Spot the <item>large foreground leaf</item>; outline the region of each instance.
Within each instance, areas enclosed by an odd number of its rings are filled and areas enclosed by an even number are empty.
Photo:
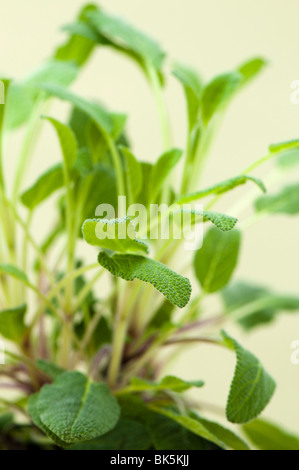
[[[58,376],[51,385],[45,385],[39,392],[35,410],[38,412],[38,418],[46,430],[63,442],[67,444],[89,440],[105,434],[114,428],[119,418],[119,407],[114,397],[110,394],[109,390],[105,384],[92,382],[85,376],[79,372],[65,372]]]
[[[236,352],[237,359],[237,363],[233,380],[231,386],[226,409],[226,414],[229,421],[236,423],[245,423],[257,417],[263,410],[269,402],[275,390],[275,383],[271,376],[267,373],[258,359],[251,353],[242,347],[239,343],[222,331],[225,345]]]

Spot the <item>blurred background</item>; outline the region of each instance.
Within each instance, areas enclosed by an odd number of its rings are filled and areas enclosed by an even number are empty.
[[[257,55],[270,60],[266,70],[236,98],[227,115],[206,167],[202,185],[207,186],[239,173],[258,158],[266,154],[269,144],[298,137],[299,106],[291,103],[291,83],[299,78],[298,44],[299,40],[298,22],[299,0],[208,0],[152,0],[148,2],[137,0],[102,0],[99,4],[111,12],[125,17],[131,22],[157,39],[168,53],[170,57],[197,68],[203,78],[208,80],[216,74],[231,70],[247,59]],[[72,89],[86,97],[97,97],[115,111],[123,111],[129,114],[129,133],[136,155],[143,160],[155,160],[161,152],[160,132],[154,103],[148,86],[136,66],[110,50],[98,49]],[[10,0],[1,4],[0,30],[1,62],[0,73],[5,76],[21,78],[51,55],[55,47],[64,41],[64,33],[59,30],[61,25],[72,22],[83,2],[79,0],[54,0],[45,3],[39,0]],[[274,216],[247,229],[244,233],[242,254],[234,277],[275,288],[281,292],[299,294],[299,219]],[[282,315],[270,326],[245,334],[240,329],[229,327],[228,331],[259,357],[278,384],[277,392],[263,415],[277,421],[291,430],[299,432],[299,367],[290,363],[291,342],[299,338],[299,317],[294,315]],[[212,402],[224,406],[234,368],[235,357],[220,349],[203,346],[190,348],[168,369],[187,379],[204,379],[207,386],[196,393],[202,401]],[[167,85],[166,98],[172,122],[175,145],[181,147],[185,144],[186,122],[184,97],[179,84],[170,76]],[[60,159],[60,152],[53,132],[46,125],[27,179],[28,185],[44,170]],[[10,157],[6,164],[7,173],[13,172],[19,135],[10,145]],[[55,104],[50,114],[59,119],[65,112],[63,105]],[[270,166],[265,165],[254,174],[260,177],[266,176]],[[251,188],[247,187],[234,192],[230,203]],[[37,227],[38,231],[48,216],[47,208],[41,215]]]

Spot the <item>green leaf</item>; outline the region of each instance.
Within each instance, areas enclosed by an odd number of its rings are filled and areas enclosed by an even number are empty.
[[[174,305],[167,300],[165,300],[155,313],[150,323],[149,324],[149,329],[153,328],[155,330],[163,327],[163,325],[168,324],[171,322],[172,312],[173,314],[174,309]]]
[[[67,86],[74,81],[77,76],[78,72],[78,68],[74,62],[68,61],[52,60],[47,61],[38,69],[24,79],[22,83],[25,88],[31,88],[36,89],[37,85],[44,82],[65,86]]]
[[[299,147],[299,139],[294,139],[296,140],[292,140],[283,142],[276,143],[269,146],[269,152],[272,153],[279,153],[284,152],[288,150],[298,149]]]
[[[221,293],[227,313],[234,315],[235,311],[243,312],[240,319],[237,314],[237,320],[246,331],[262,324],[268,323],[275,319],[276,315],[281,311],[299,311],[299,297],[278,294],[271,292],[267,289],[262,287],[240,282],[226,287]]]
[[[228,420],[234,423],[245,423],[257,417],[262,412],[269,402],[274,392],[276,386],[274,381],[271,376],[267,373],[258,359],[251,353],[242,347],[239,343],[224,332],[222,332],[224,343],[228,348],[233,349],[236,353],[237,359],[237,363],[233,380],[231,386],[226,409],[226,415]]]
[[[50,377],[50,378],[55,379],[60,375],[66,371],[53,363],[42,359],[38,359],[36,362],[36,365],[38,368],[40,370]]]
[[[193,221],[191,218],[191,223],[198,223],[210,221],[220,230],[225,232],[233,229],[237,223],[238,219],[221,213],[195,209],[187,209],[183,207],[178,210],[171,211],[176,221],[177,214],[182,213],[180,214],[188,213],[193,216]],[[177,222],[179,225],[183,223],[182,217]]]
[[[150,188],[151,174],[153,166],[151,163],[145,162],[141,162],[142,177],[143,185],[142,189],[138,197],[138,203],[142,204],[146,206],[147,206],[150,200],[151,195],[150,192]]]
[[[251,59],[242,64],[238,69],[238,71],[243,77],[243,84],[245,84],[249,81],[251,80],[263,70],[267,64],[267,62],[265,59],[258,57]]]
[[[85,199],[85,203],[83,209],[83,217],[82,224],[86,218],[94,218],[96,214],[96,209],[99,204],[110,204],[113,208],[117,209],[117,195],[115,174],[113,170],[105,165],[98,163],[93,172],[86,176],[84,183],[86,187],[87,195]]]
[[[40,420],[45,427],[59,439],[68,444],[89,440],[105,434],[114,428],[119,418],[119,408],[116,401],[105,384],[92,382],[80,372],[65,372],[57,377],[52,385],[45,385],[39,393],[37,403],[37,408]]]
[[[154,446],[156,450],[169,450],[173,451],[180,450],[215,450],[220,448],[215,444],[195,434],[166,416],[159,415],[158,413],[150,413],[147,417],[146,423],[150,433]]]
[[[49,117],[43,117],[47,120],[52,124],[57,133],[62,151],[65,169],[69,175],[71,171],[75,162],[78,150],[77,146],[77,142],[74,134],[70,128],[53,118]]]
[[[49,84],[67,86],[75,79],[78,73],[78,67],[71,61],[65,62],[57,60],[48,60],[39,68],[19,82],[12,82],[7,102],[8,103],[7,112],[7,126],[11,129],[17,128],[29,119],[37,99],[42,99],[41,95],[40,84],[44,82]]]
[[[170,302],[182,309],[189,301],[191,293],[191,285],[188,279],[176,273],[161,263],[152,259],[137,255],[114,255],[110,257],[106,253],[101,252],[98,259],[100,264],[112,274],[128,281],[132,281],[135,279],[150,283],[167,298]]]
[[[150,175],[149,188],[149,194],[151,201],[155,201],[162,187],[164,181],[170,174],[173,169],[179,161],[181,157],[183,152],[178,149],[172,149],[161,156],[152,168]]]
[[[245,433],[253,444],[260,450],[274,450],[272,451],[281,450],[288,451],[299,450],[299,439],[298,437],[287,432],[276,425],[268,421],[259,419],[251,422],[243,426],[242,428]]]
[[[101,11],[94,11],[87,14],[88,18],[93,26],[99,33],[110,41],[133,52],[145,62],[149,63],[157,69],[161,68],[165,55],[158,43],[142,32],[138,30],[122,19],[105,13]]]
[[[20,342],[23,336],[26,331],[26,327],[24,321],[25,315],[27,308],[26,304],[18,307],[10,309],[7,309],[0,311],[0,334],[4,337],[12,341],[16,342]]]
[[[58,446],[63,447],[67,447],[68,444],[60,439],[52,432],[47,428],[41,420],[39,414],[38,407],[39,393],[34,393],[36,394],[31,395],[28,401],[28,410],[33,423],[55,442]]]
[[[121,146],[120,149],[125,159],[125,167],[127,188],[127,192],[130,203],[136,202],[136,200],[142,189],[143,181],[143,175],[141,166],[133,154],[127,147]]]
[[[201,102],[201,98],[203,86],[201,80],[196,71],[190,68],[177,63],[172,73],[180,82],[184,88],[187,104],[188,115],[189,125],[189,130],[192,130],[198,120],[199,113]]]
[[[299,183],[290,185],[281,190],[282,191],[275,195],[264,196],[260,198],[255,201],[255,207],[258,212],[264,211],[269,213],[276,214],[281,213],[283,214],[294,215],[299,213]]]
[[[63,101],[67,101],[88,115],[92,119],[102,132],[113,135],[114,129],[114,124],[109,113],[101,106],[98,104],[90,102],[70,92],[68,89],[61,86],[44,83],[40,85],[41,88],[51,95]]]
[[[148,246],[143,242],[137,239],[135,230],[133,225],[129,218],[122,218],[120,219],[114,219],[110,220],[102,219],[89,219],[84,222],[82,229],[83,235],[86,242],[92,245],[122,253],[139,251],[148,252]]]
[[[68,450],[143,450],[148,450],[151,446],[151,439],[145,427],[138,422],[126,419],[120,419],[115,428],[111,431],[103,436],[90,441],[77,444],[69,448]]]
[[[202,381],[186,381],[181,379],[174,376],[166,376],[158,383],[151,382],[143,379],[137,378],[132,378],[131,382],[129,386],[126,390],[130,393],[140,392],[145,391],[159,392],[160,391],[169,390],[174,392],[181,393],[193,387],[202,387],[205,383]]]
[[[45,200],[56,191],[62,187],[63,187],[64,182],[62,165],[58,164],[48,170],[42,175],[38,179],[29,189],[22,194],[21,199],[22,203],[28,208],[32,210]]]
[[[7,275],[11,276],[27,285],[29,284],[29,280],[26,274],[18,268],[16,266],[9,264],[0,263],[0,274]]]
[[[211,228],[205,236],[203,245],[196,253],[194,260],[194,267],[196,276],[202,287],[205,292],[212,293],[217,291],[225,286],[229,281],[236,267],[240,248],[241,236],[240,232],[236,230],[224,233],[215,228]]]
[[[238,436],[233,432],[217,423],[203,418],[192,412],[192,417],[201,423],[210,432],[222,442],[224,443],[225,447],[235,450],[249,450],[248,445]]]
[[[245,184],[247,181],[251,181],[255,183],[263,192],[266,192],[266,188],[261,180],[257,178],[245,175],[241,175],[224,181],[204,190],[199,191],[195,193],[184,195],[175,201],[176,204],[182,204],[191,202],[205,197],[211,195],[219,195],[231,190],[238,186]]]
[[[169,409],[161,408],[153,405],[149,405],[149,409],[153,411],[169,418],[184,428],[200,437],[209,441],[213,443],[222,448],[226,448],[225,447],[224,443],[220,440],[207,429],[199,420],[189,416],[185,415],[181,415]]]
[[[241,74],[237,72],[233,72],[218,76],[205,86],[202,97],[202,117],[205,124],[207,125],[214,115],[217,112],[223,109],[228,103],[232,97],[239,88],[242,82],[243,78]]]
[[[73,61],[79,66],[84,65],[90,56],[93,51],[96,44],[94,40],[89,37],[82,35],[82,27],[81,32],[75,31],[74,32],[70,31],[72,33],[69,39],[63,45],[58,48],[55,54],[55,58],[59,60],[68,61]],[[97,10],[97,7],[93,5],[85,5],[78,15],[78,21],[90,30],[90,26],[86,22],[86,14],[93,10]]]

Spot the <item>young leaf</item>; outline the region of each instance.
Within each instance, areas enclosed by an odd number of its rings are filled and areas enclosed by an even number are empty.
[[[102,219],[89,219],[84,222],[82,229],[83,235],[86,242],[92,245],[118,252],[123,253],[141,251],[148,253],[148,246],[143,242],[137,239],[135,230],[133,225],[129,218],[125,218],[121,219],[114,219],[110,220]]]
[[[229,281],[237,264],[241,238],[240,232],[236,230],[224,233],[215,228],[211,228],[204,237],[204,246],[197,251],[194,260],[194,267],[196,276],[202,287],[205,292],[212,293],[217,291],[225,286]]]
[[[29,280],[26,274],[18,268],[15,266],[10,264],[6,264],[0,263],[0,277],[1,275],[1,274],[6,275],[12,276],[13,277],[27,285],[29,284]]]
[[[126,178],[128,198],[131,203],[136,202],[136,199],[142,189],[143,181],[143,175],[141,166],[133,154],[127,147],[121,146],[120,149],[125,159],[125,164]]]
[[[22,83],[25,88],[31,88],[35,91],[37,85],[44,82],[49,83],[55,84],[63,86],[67,86],[74,81],[77,76],[78,72],[78,68],[73,61],[66,61],[54,60],[52,59],[47,61],[38,69],[24,79]]]
[[[79,35],[78,30],[73,32],[69,31],[72,33],[70,37],[66,42],[66,43],[58,48],[55,54],[55,58],[62,61],[73,61],[79,66],[83,66],[86,62],[92,53],[96,43],[92,38],[82,35],[82,27]],[[96,5],[85,5],[78,15],[78,21],[83,24],[85,28],[91,29],[86,20],[86,14],[89,12],[97,9]]]
[[[274,214],[283,213],[283,214],[294,215],[299,213],[299,183],[290,185],[281,190],[281,192],[275,195],[264,196],[256,200],[255,205],[256,210],[259,212],[263,211]]]
[[[275,383],[271,376],[267,373],[258,359],[251,353],[242,347],[239,343],[224,332],[222,332],[225,345],[236,352],[237,359],[237,363],[233,380],[231,386],[226,409],[226,415],[228,420],[234,423],[245,423],[257,417],[268,404],[275,390]]]
[[[207,125],[214,115],[215,113],[224,108],[235,93],[239,88],[242,82],[243,78],[241,74],[237,72],[233,72],[218,76],[205,86],[202,96],[202,117],[205,124]]]
[[[26,305],[22,305],[22,306],[10,309],[0,311],[0,334],[4,337],[8,339],[17,343],[20,342],[26,330],[26,325],[25,327],[24,319],[27,307]]]
[[[67,173],[70,174],[76,159],[78,149],[77,146],[77,142],[75,137],[71,129],[67,126],[61,123],[55,119],[50,117],[45,117],[53,126],[57,133],[62,151],[64,162],[64,166]]]
[[[261,72],[267,64],[267,61],[262,58],[259,57],[251,59],[250,60],[244,63],[238,68],[238,72],[243,76],[243,84],[245,84],[252,79]]]
[[[146,380],[138,378],[133,378],[128,388],[127,389],[128,393],[132,393],[146,391],[158,392],[160,391],[169,390],[177,393],[181,393],[193,387],[202,387],[205,383],[201,381],[186,381],[181,379],[174,376],[166,376],[158,383],[150,382]]]
[[[113,122],[108,112],[102,107],[98,104],[92,103],[70,92],[68,89],[61,86],[45,83],[40,85],[41,89],[61,100],[69,102],[76,107],[86,114],[92,119],[102,132],[109,134],[113,134],[114,128]]]
[[[279,427],[265,420],[257,419],[243,426],[242,428],[245,433],[253,444],[260,450],[274,451],[279,450],[290,451],[299,450],[299,437],[296,436],[283,430]]]
[[[112,274],[128,281],[132,281],[135,279],[150,283],[167,298],[170,302],[182,309],[189,301],[191,293],[191,285],[188,279],[176,273],[161,263],[152,259],[137,255],[117,255],[109,256],[104,252],[100,252],[98,259],[100,264]]]
[[[116,451],[125,450],[148,450],[151,446],[151,439],[147,430],[141,423],[132,420],[124,419],[120,419],[115,428],[111,431],[103,436],[102,436],[90,441],[80,443],[70,447],[68,450],[118,450]]]
[[[97,11],[93,11],[87,14],[87,16],[93,26],[101,35],[105,37],[113,43],[119,44],[122,47],[124,47],[135,54],[146,63],[148,62],[157,69],[161,69],[165,54],[161,49],[158,43],[140,31],[139,31],[122,19],[105,13],[99,10]]]
[[[299,311],[299,297],[276,294],[262,287],[239,282],[228,286],[221,292],[227,313],[232,315],[237,311],[243,311],[242,317],[236,319],[246,331],[262,324],[269,323],[275,318],[279,311]]]
[[[222,194],[233,189],[238,186],[245,184],[247,181],[251,181],[255,183],[263,192],[266,192],[266,188],[261,180],[257,178],[245,175],[241,175],[224,181],[204,190],[199,191],[195,193],[184,195],[175,201],[176,204],[182,204],[191,202],[205,197],[211,195],[217,195]]]
[[[172,73],[180,82],[184,88],[187,104],[189,127],[190,132],[196,123],[198,119],[201,101],[202,90],[203,86],[200,78],[196,72],[192,69],[188,67],[184,66],[177,63]]]
[[[182,151],[178,149],[172,149],[161,156],[152,168],[150,176],[149,189],[149,193],[151,201],[155,201],[161,189],[162,185],[164,181],[169,175],[172,169],[176,166],[182,155]]]
[[[178,211],[173,211],[174,216],[179,213],[192,213],[193,217],[192,223],[197,223],[202,221],[205,222],[209,221],[213,223],[218,229],[225,232],[232,230],[235,226],[238,220],[236,218],[220,213],[208,211],[204,211],[189,209],[185,209],[184,207]],[[181,223],[181,220],[178,222]]]
[[[119,408],[116,401],[105,384],[92,382],[80,372],[65,372],[56,378],[53,384],[44,386],[39,393],[37,403],[37,409],[40,420],[45,427],[59,439],[68,444],[72,444],[79,441],[86,441],[105,434],[114,428],[119,418]]]
[[[58,164],[51,168],[42,175],[38,179],[29,189],[22,194],[21,199],[22,203],[28,208],[32,210],[45,200],[57,190],[63,187],[64,182],[62,165]]]
[[[279,153],[284,152],[288,150],[298,149],[299,147],[299,141],[298,139],[294,139],[296,140],[292,140],[283,142],[276,143],[269,146],[269,152],[272,153]]]

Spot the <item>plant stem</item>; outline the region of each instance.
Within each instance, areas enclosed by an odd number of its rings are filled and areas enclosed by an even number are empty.
[[[137,282],[131,292],[130,298],[128,300],[124,309],[118,312],[114,333],[112,352],[112,356],[108,372],[108,381],[109,385],[113,388],[116,384],[117,381],[121,363],[128,327],[130,321],[131,315],[135,302],[136,298],[136,294],[139,290],[140,286],[138,282]]]

